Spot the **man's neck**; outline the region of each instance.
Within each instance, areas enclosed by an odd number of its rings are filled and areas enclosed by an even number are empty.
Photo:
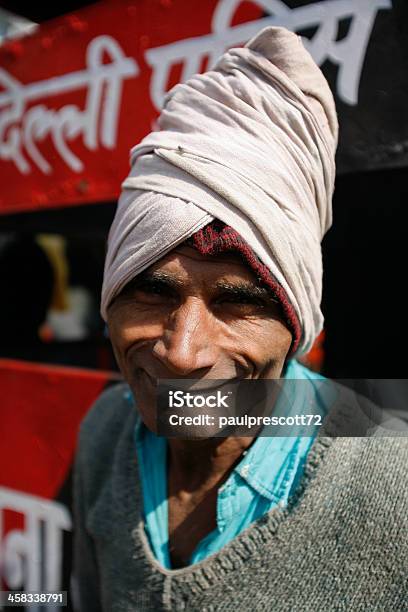
[[[168,473],[169,550],[172,567],[181,567],[187,564],[195,547],[216,525],[216,509],[217,491],[245,451],[253,441],[253,438],[214,438],[198,441],[173,439],[169,441]]]
[[[239,461],[242,455],[254,441],[254,437],[229,437],[227,438],[213,438],[202,440],[187,440],[173,439],[169,440],[168,472],[174,487],[182,491],[191,492],[208,489],[226,479],[233,468]]]

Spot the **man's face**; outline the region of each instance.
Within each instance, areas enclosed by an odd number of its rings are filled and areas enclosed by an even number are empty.
[[[117,362],[136,399],[143,420],[150,429],[155,430],[155,392],[157,379],[240,379],[279,378],[292,341],[292,336],[283,320],[280,307],[267,290],[260,286],[251,270],[235,255],[203,256],[191,247],[180,246],[132,280],[112,302],[108,310],[109,332]]]

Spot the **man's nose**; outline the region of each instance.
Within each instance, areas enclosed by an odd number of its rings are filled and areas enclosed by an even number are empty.
[[[189,298],[170,314],[164,325],[162,336],[156,342],[153,349],[154,356],[171,372],[178,376],[186,377],[201,370],[213,367],[217,360],[219,350],[214,339],[214,318],[204,302],[197,298]]]

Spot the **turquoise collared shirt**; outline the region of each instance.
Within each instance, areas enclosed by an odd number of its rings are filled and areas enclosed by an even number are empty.
[[[301,478],[306,458],[317,432],[317,428],[309,428],[310,435],[258,437],[233,470],[227,480],[218,490],[216,516],[216,528],[199,542],[190,559],[190,564],[197,563],[220,549],[257,519],[278,505],[284,507]],[[168,542],[167,460],[167,440],[154,434],[139,422],[135,430],[135,439],[143,496],[145,530],[156,558],[163,567],[171,569]],[[311,371],[292,359],[286,370],[285,379],[308,380],[313,384],[306,383],[299,391],[299,387],[289,385],[283,402],[278,401],[273,414],[289,416],[315,413],[324,418],[327,412],[327,399],[324,392],[320,392],[318,381],[325,381],[322,376]]]

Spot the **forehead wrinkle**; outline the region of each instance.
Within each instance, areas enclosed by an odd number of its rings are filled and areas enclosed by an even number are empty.
[[[222,291],[239,292],[264,297],[270,295],[270,292],[265,288],[258,285],[250,280],[241,279],[233,280],[213,280],[207,279],[203,282],[205,284]],[[161,270],[154,270],[152,271],[146,271],[134,279],[135,282],[163,282],[176,288],[184,287],[187,279],[176,272]]]
[[[212,290],[224,291],[245,297],[260,298],[272,302],[279,302],[272,290],[260,283],[246,263],[234,254],[221,254],[225,255],[231,255],[231,259],[222,261],[215,256],[203,256],[190,247],[183,247],[179,250],[174,248],[168,260],[165,256],[159,264],[164,267],[148,269],[141,273],[135,280],[139,278],[148,282],[162,282],[176,289],[187,288],[190,284],[198,281],[200,285]],[[184,258],[199,263],[201,270],[197,270],[192,274],[188,267],[182,263]],[[218,272],[207,264],[210,263],[221,268]],[[185,251],[192,252],[194,256],[190,257]],[[204,269],[211,273],[206,277]],[[176,269],[174,269],[173,263],[176,263]],[[172,258],[175,254],[177,259]]]
[[[170,280],[173,278],[184,284],[188,280],[200,278],[205,279],[208,273],[208,280],[213,286],[215,277],[221,278],[224,276],[241,277],[240,281],[245,283],[244,275],[250,283],[253,272],[238,256],[234,255],[227,259],[213,255],[209,256],[204,256],[199,253],[194,251],[191,247],[182,247],[190,252],[179,252],[176,248],[169,255],[164,257],[156,264],[146,271],[148,276],[154,273],[155,277],[157,273],[163,274],[163,280],[165,280],[165,275]],[[140,276],[146,273],[141,272]]]

